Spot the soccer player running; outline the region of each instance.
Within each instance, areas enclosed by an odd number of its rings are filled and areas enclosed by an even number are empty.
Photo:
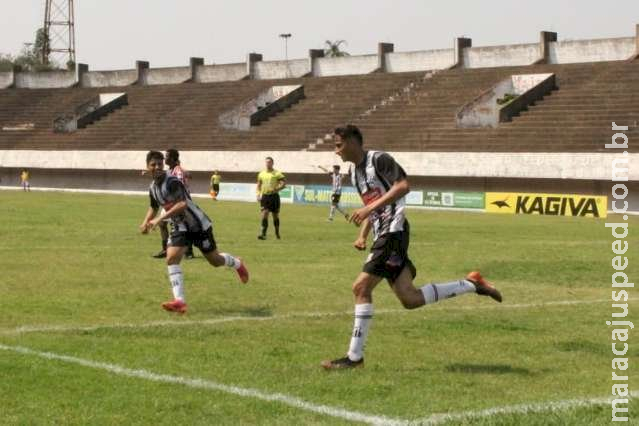
[[[260,203],[261,209],[261,233],[257,238],[261,240],[265,240],[268,226],[268,214],[272,214],[276,238],[280,240],[280,221],[279,217],[280,205],[280,198],[279,193],[285,186],[285,177],[283,173],[273,168],[274,160],[270,157],[266,157],[265,163],[266,169],[260,172],[257,177],[257,198]]]
[[[322,166],[318,165],[318,168],[329,174],[330,179],[331,177],[332,187],[331,206],[329,214],[328,221],[333,221],[335,210],[339,211],[347,220],[349,218],[348,214],[339,207],[339,203],[341,198],[342,186],[342,176],[340,173],[340,165],[334,165],[332,172],[328,170]]]
[[[383,278],[387,279],[394,293],[406,309],[413,309],[458,295],[472,293],[489,296],[498,302],[502,300],[501,294],[477,272],[471,272],[465,278],[450,282],[424,285],[419,290],[413,285],[416,269],[408,256],[409,236],[409,224],[405,217],[405,196],[409,191],[409,185],[405,171],[389,154],[379,151],[366,151],[363,147],[363,138],[359,129],[351,125],[334,130],[335,153],[345,160],[354,164],[350,171],[352,182],[365,205],[351,214],[350,220],[361,227],[354,245],[357,250],[365,250],[367,236],[372,228],[374,236],[371,250],[362,271],[353,283],[352,288],[355,298],[355,315],[354,326],[349,348],[346,357],[324,361],[320,364],[326,369],[343,369],[362,366],[364,361],[364,347],[373,315],[372,291]]]
[[[179,151],[172,148],[167,150],[165,156],[167,165],[169,166],[168,174],[174,176],[183,183],[188,192],[188,180],[190,175],[182,167],[179,158]],[[162,242],[162,250],[152,257],[159,258],[165,258],[167,251],[167,243],[169,236],[168,225],[168,221],[162,221],[159,225]],[[192,244],[189,243],[185,256],[191,260],[194,256]]]
[[[164,157],[162,153],[157,151],[149,151],[146,158],[147,171],[153,178],[149,191],[150,206],[139,230],[144,234],[156,227],[166,219],[170,219],[171,231],[168,241],[166,261],[168,266],[168,273],[174,299],[161,305],[165,310],[181,313],[185,313],[187,309],[184,293],[184,279],[180,262],[186,251],[188,245],[192,244],[199,248],[203,255],[213,267],[227,266],[233,268],[237,273],[241,282],[246,283],[249,279],[249,274],[242,260],[227,253],[219,253],[212,231],[212,222],[206,215],[192,200],[183,182],[175,176],[171,175],[164,170]],[[163,210],[160,216],[156,215],[161,206]]]

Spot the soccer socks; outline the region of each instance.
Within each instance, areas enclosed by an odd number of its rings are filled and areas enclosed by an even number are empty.
[[[350,343],[348,354],[349,359],[352,361],[358,361],[363,358],[363,352],[365,343],[372,319],[373,313],[373,304],[355,304],[355,315],[353,332]]]
[[[225,266],[230,267],[231,267],[236,270],[240,268],[241,264],[241,261],[237,258],[227,253],[220,253],[220,257],[221,255],[225,260]]]
[[[262,236],[266,236],[266,234],[268,226],[268,220],[267,218],[263,218],[261,223],[262,227]]]
[[[170,283],[172,287],[172,291],[175,299],[185,302],[184,293],[184,279],[182,270],[180,265],[168,265],[168,271]]]
[[[164,239],[162,241],[162,248],[165,252],[167,249],[168,240]]]
[[[425,302],[425,304],[430,304],[435,303],[441,300],[472,292],[476,292],[476,288],[474,284],[468,280],[464,279],[461,280],[439,284],[431,284],[421,287]]]
[[[332,220],[334,218],[335,210],[335,206],[331,206],[329,216],[329,220]]]
[[[278,219],[274,219],[273,221],[275,229],[275,234],[279,236],[279,232],[280,222],[279,217]]]

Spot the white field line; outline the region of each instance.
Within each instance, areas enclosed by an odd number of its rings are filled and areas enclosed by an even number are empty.
[[[233,316],[196,320],[166,320],[137,323],[121,323],[86,325],[44,325],[22,326],[11,329],[0,329],[0,335],[11,336],[32,333],[96,331],[102,329],[138,329],[171,326],[211,325],[231,322],[252,321],[267,321],[284,320],[298,318],[316,318],[349,315],[353,312],[294,312],[280,315],[264,316]],[[429,310],[460,311],[472,310],[523,309],[603,303],[610,302],[610,299],[598,299],[596,300],[574,300],[520,304],[492,304],[480,306],[449,306],[441,305],[425,308]],[[405,309],[381,309],[375,311],[375,314],[398,314],[411,312]],[[632,301],[636,299],[628,299]]]
[[[40,351],[18,346],[9,346],[0,344],[0,350],[78,365],[85,367],[109,372],[116,375],[141,379],[156,382],[177,384],[193,388],[217,391],[248,398],[257,399],[270,402],[276,402],[306,411],[352,421],[376,425],[438,425],[453,421],[484,418],[504,415],[562,411],[574,408],[608,404],[613,398],[590,398],[574,399],[531,404],[522,404],[471,411],[452,413],[433,414],[426,417],[410,421],[358,412],[306,401],[297,397],[279,393],[269,393],[256,389],[227,385],[200,378],[191,378],[155,373],[147,370],[126,368],[118,365],[93,361],[76,357]],[[636,398],[639,394],[633,391],[628,398]]]
[[[0,344],[0,350],[38,357],[82,366],[111,373],[116,375],[142,379],[155,382],[177,384],[193,388],[217,391],[242,397],[257,399],[270,402],[276,402],[303,410],[320,414],[358,422],[362,422],[375,425],[396,425],[407,424],[402,420],[394,419],[383,416],[377,416],[325,405],[312,403],[293,396],[279,393],[269,393],[256,389],[227,385],[204,379],[183,377],[156,373],[141,369],[131,369],[113,364],[98,362],[80,358],[48,352],[42,352],[19,346],[8,346]]]
[[[529,404],[522,404],[507,406],[490,408],[482,410],[469,411],[454,413],[433,414],[423,418],[415,420],[409,422],[409,425],[419,425],[428,426],[439,425],[454,421],[457,422],[465,420],[488,418],[503,415],[543,413],[544,412],[558,412],[572,409],[598,405],[603,405],[610,404],[614,398],[607,397],[605,398],[588,398],[553,401]],[[639,392],[631,392],[628,397],[618,397],[622,399],[639,397]]]

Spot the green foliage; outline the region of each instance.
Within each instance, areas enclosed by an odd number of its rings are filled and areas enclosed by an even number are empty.
[[[46,47],[47,41],[43,27],[36,31],[35,42],[24,46],[19,54],[15,56],[8,54],[0,54],[0,71],[11,71],[14,67],[21,71],[26,71],[43,72],[57,70],[61,70],[60,66],[52,61],[48,60],[48,64],[43,62],[43,53]],[[73,63],[73,68],[76,66]]]
[[[506,93],[502,98],[498,98],[496,101],[498,105],[505,105],[509,103],[518,97],[518,95],[510,93]]]
[[[337,41],[325,40],[325,47],[324,51],[325,57],[338,57],[351,56],[348,52],[341,50],[341,44],[345,45],[347,44],[345,40],[335,40]]]

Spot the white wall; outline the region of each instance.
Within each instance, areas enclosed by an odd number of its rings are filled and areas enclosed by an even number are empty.
[[[410,175],[421,176],[493,177],[514,178],[541,178],[611,180],[611,161],[619,156],[613,153],[503,153],[409,152],[391,153]],[[316,164],[340,164],[341,160],[331,152],[271,151],[182,151],[181,160],[193,171],[209,171],[224,165],[220,171],[246,172],[262,170],[265,156],[273,156],[277,167],[290,173],[319,173]],[[3,167],[28,168],[74,169],[133,170],[142,170],[145,166],[146,151],[47,151],[5,150],[0,152],[0,163]],[[639,180],[639,167],[630,167],[629,180]],[[629,164],[639,163],[639,154],[628,154]],[[459,164],[467,165],[460,169]]]
[[[0,72],[0,89],[4,89],[10,87],[14,82],[14,73],[11,71],[7,72]]]
[[[40,88],[67,88],[73,86],[76,82],[76,73],[73,71],[51,71],[47,72],[23,72],[15,74],[15,84],[17,88],[39,89]]]
[[[131,70],[97,71],[91,71],[83,74],[81,84],[84,87],[115,87],[128,86],[134,84],[137,80],[137,70]]]
[[[630,58],[635,52],[635,37],[628,37],[624,38],[618,38],[587,40],[569,41],[551,42],[549,46],[549,53],[550,63],[556,64],[589,62],[623,60]]]
[[[191,79],[191,67],[168,67],[166,68],[160,68],[146,69],[142,71],[142,80],[143,84],[148,85],[175,84],[179,84]]]
[[[205,65],[197,66],[196,71],[196,81],[201,83],[235,81],[243,79],[248,76],[246,63],[237,63],[235,64],[213,65]]]
[[[389,53],[385,54],[387,72],[405,72],[422,71],[444,69],[454,65],[456,61],[455,53],[454,49],[442,49],[438,50]]]
[[[367,74],[375,71],[378,67],[378,55],[370,55],[352,56],[332,58],[314,58],[313,75],[318,77],[348,75]]]
[[[477,47],[466,48],[463,50],[464,66],[468,68],[497,67],[504,66],[514,66],[527,65],[531,64],[540,58],[540,54],[539,44],[536,43],[532,44],[524,44],[497,46]]]
[[[298,59],[300,60],[278,61],[262,61],[254,63],[254,79],[277,79],[301,77],[311,72],[309,59]]]

